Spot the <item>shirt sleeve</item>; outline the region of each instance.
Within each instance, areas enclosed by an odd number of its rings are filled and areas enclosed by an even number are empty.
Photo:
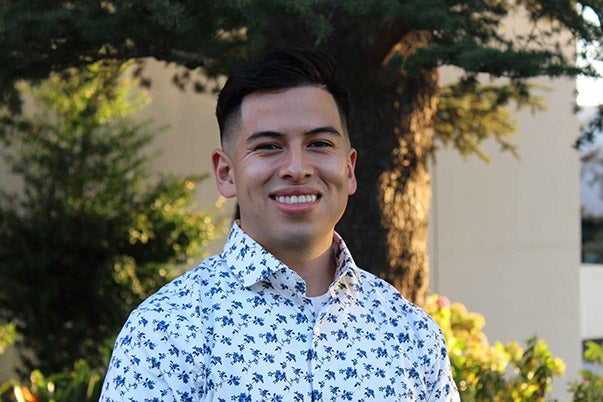
[[[118,336],[103,385],[100,402],[151,401],[182,401],[193,400],[192,395],[194,388],[190,376],[186,374],[186,368],[180,363],[178,349],[170,339],[168,327],[165,320],[152,316],[146,317],[139,311],[135,310],[130,317]]]
[[[435,332],[436,340],[434,347],[432,365],[427,377],[427,388],[431,391],[428,396],[428,401],[433,402],[460,402],[460,398],[457,387],[452,376],[451,366],[444,337],[436,323],[433,324],[436,326]]]

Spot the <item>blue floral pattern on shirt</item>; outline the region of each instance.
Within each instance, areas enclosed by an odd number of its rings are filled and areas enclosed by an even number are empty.
[[[452,378],[444,340],[436,323],[422,310],[407,301],[388,283],[357,267],[343,241],[336,233],[332,249],[337,262],[336,278],[329,289],[329,300],[317,314],[305,293],[305,283],[301,277],[283,264],[234,224],[222,253],[207,259],[198,266],[162,288],[133,311],[118,337],[103,388],[102,401],[277,401],[459,401],[458,393]]]

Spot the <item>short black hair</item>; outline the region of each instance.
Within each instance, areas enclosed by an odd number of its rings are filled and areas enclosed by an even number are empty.
[[[312,50],[276,48],[269,50],[254,58],[234,71],[229,77],[218,97],[216,113],[220,131],[220,138],[223,143],[230,127],[231,121],[239,112],[244,97],[254,92],[263,91],[280,90],[305,86],[317,86],[323,88],[333,96],[339,112],[346,134],[348,130],[348,119],[350,104],[348,91],[335,79],[336,65],[334,59],[329,55],[321,51]]]

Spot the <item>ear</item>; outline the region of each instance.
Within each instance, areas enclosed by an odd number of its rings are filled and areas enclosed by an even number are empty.
[[[223,197],[232,198],[236,196],[236,191],[234,173],[233,165],[229,156],[221,149],[217,149],[212,152],[212,167],[215,177],[218,190]]]
[[[357,189],[357,181],[355,175],[355,166],[357,158],[357,153],[356,149],[352,148],[348,156],[348,167],[347,165],[348,173],[347,171],[348,179],[348,195],[351,195],[355,193]]]

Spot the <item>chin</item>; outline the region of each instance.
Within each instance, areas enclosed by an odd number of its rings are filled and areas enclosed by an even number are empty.
[[[283,231],[277,240],[284,244],[295,245],[306,244],[316,237],[316,235],[308,231],[295,230],[297,231]]]
[[[282,228],[285,230],[278,231],[278,236],[275,240],[283,244],[295,247],[299,247],[301,245],[310,245],[327,236],[329,237],[329,242],[331,241],[333,229],[329,231],[323,230],[317,230],[309,225],[305,226],[301,225],[294,228]]]

